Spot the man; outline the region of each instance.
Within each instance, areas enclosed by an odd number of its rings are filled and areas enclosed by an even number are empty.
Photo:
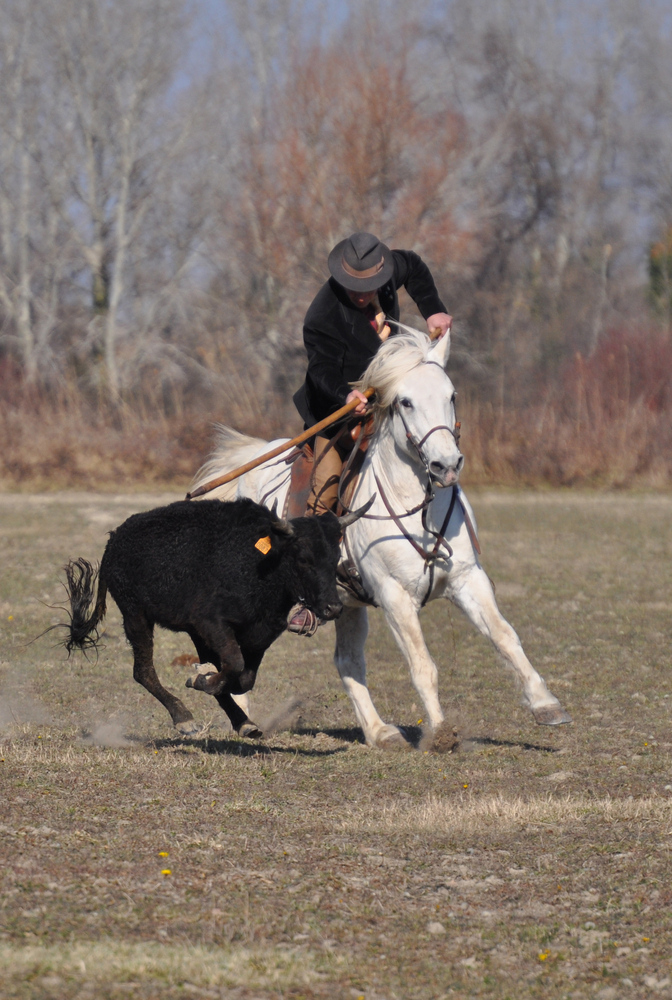
[[[418,255],[411,251],[391,250],[376,237],[368,232],[357,232],[337,244],[329,254],[328,265],[331,277],[320,290],[309,308],[304,321],[304,342],[308,357],[308,367],[304,383],[292,398],[307,428],[353,400],[359,400],[353,413],[362,415],[368,401],[360,391],[351,388],[350,383],[358,380],[384,340],[395,332],[394,325],[387,325],[385,319],[399,320],[398,288],[404,286],[425,320],[430,334],[443,336],[451,327],[452,319],[439,297],[430,271]],[[315,467],[307,512],[321,514],[333,507],[337,498],[339,478],[346,449],[339,443],[325,451],[330,441],[341,429],[328,427],[314,441]],[[318,624],[314,614],[302,605],[296,605],[289,614],[288,631],[311,636]]]
[[[452,321],[439,297],[430,271],[418,255],[411,251],[391,250],[376,237],[368,232],[357,232],[337,244],[329,254],[328,265],[331,277],[320,290],[309,308],[304,321],[304,342],[308,357],[308,367],[304,383],[293,398],[307,428],[356,398],[359,402],[354,413],[363,414],[367,400],[363,393],[350,388],[350,383],[359,379],[384,339],[395,332],[395,328],[386,324],[385,319],[399,320],[398,288],[404,286],[426,322],[430,334],[443,336],[450,328]],[[329,449],[315,469],[313,490],[309,500],[309,510],[318,514],[332,508],[337,496],[338,482],[343,460],[343,449],[337,446]],[[323,453],[331,437],[341,429],[328,428],[313,442],[316,459]]]

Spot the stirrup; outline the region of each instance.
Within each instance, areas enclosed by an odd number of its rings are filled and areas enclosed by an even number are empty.
[[[289,613],[288,618],[287,631],[295,634],[308,636],[309,637],[315,634],[319,624],[316,614],[299,602],[292,607]]]

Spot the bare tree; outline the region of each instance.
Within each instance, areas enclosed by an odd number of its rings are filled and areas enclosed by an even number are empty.
[[[39,165],[53,213],[68,227],[90,276],[93,350],[101,360],[106,388],[112,400],[119,396],[121,381],[118,357],[121,319],[133,251],[153,200],[184,142],[187,123],[173,120],[169,100],[177,76],[187,23],[183,0],[60,0],[42,4],[41,29],[50,40],[45,75],[57,99],[49,106],[50,125],[40,150]]]
[[[642,304],[632,290],[642,281],[641,252],[645,208],[637,202],[638,168],[633,155],[635,118],[633,76],[644,31],[637,0],[611,0],[597,8],[564,2],[455,0],[445,5],[423,40],[425,56],[435,69],[431,84],[462,113],[467,129],[459,187],[463,215],[474,236],[458,290],[458,310],[469,322],[471,342],[491,370],[499,369],[504,382],[524,398],[535,385],[533,374],[549,374],[572,350],[593,351],[605,326]]]
[[[41,62],[35,21],[38,7],[36,0],[18,2],[3,0],[0,19],[0,158],[0,305],[3,315],[1,342],[15,350],[21,360],[25,378],[29,383],[37,379],[39,368],[53,358],[53,335],[58,323],[59,298],[71,264],[66,235],[57,218],[48,210],[36,164],[42,115]]]
[[[209,385],[215,394],[244,374],[263,398],[288,399],[304,364],[300,332],[304,311],[326,273],[326,253],[338,238],[357,228],[371,228],[394,245],[413,246],[428,260],[450,309],[462,320],[461,358],[480,395],[511,392],[524,400],[574,351],[595,352],[611,324],[642,308],[648,249],[672,223],[672,80],[666,0],[612,0],[580,7],[568,0],[439,0],[423,7],[387,0],[333,10],[315,0],[228,0],[215,30],[210,2],[180,0],[0,0],[0,349],[15,351],[29,380],[69,364],[112,399],[142,391],[153,379],[166,397]]]

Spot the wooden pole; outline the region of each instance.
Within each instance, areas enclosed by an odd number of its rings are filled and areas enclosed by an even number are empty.
[[[349,413],[355,410],[361,400],[355,399],[308,429],[301,434],[259,457],[199,487],[186,495],[187,501],[204,495],[220,486],[232,481],[264,463],[301,444]],[[430,334],[430,339],[435,341],[442,332],[440,328],[434,328]],[[369,399],[373,394],[375,389],[369,388],[362,393]]]
[[[187,494],[186,499],[195,499],[237,478],[294,447],[298,446],[355,409],[361,401],[357,398],[350,402],[316,424],[306,430],[301,434],[266,453],[231,471],[199,487],[192,492]],[[368,398],[373,395],[374,389],[366,389],[363,394]]]

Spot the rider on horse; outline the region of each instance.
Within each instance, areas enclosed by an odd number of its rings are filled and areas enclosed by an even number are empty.
[[[304,383],[294,396],[294,402],[307,428],[353,400],[360,399],[354,413],[363,415],[367,401],[362,392],[351,388],[351,384],[359,379],[381,344],[391,332],[386,319],[399,320],[398,288],[404,286],[426,322],[430,333],[444,335],[450,328],[452,321],[438,295],[434,281],[428,267],[415,252],[402,250],[391,250],[371,233],[357,232],[336,245],[329,255],[328,266],[332,277],[323,285],[307,311],[304,323],[304,342],[308,357],[308,367]],[[309,512],[322,513],[334,507],[343,459],[343,446],[338,442],[317,462],[332,437],[340,431],[340,427],[326,429],[314,442],[315,465],[314,482],[309,502]]]
[[[395,332],[385,320],[399,320],[398,288],[404,286],[426,322],[430,334],[442,336],[450,329],[452,320],[440,298],[429,268],[415,252],[404,250],[391,250],[375,236],[367,232],[357,232],[337,244],[329,254],[328,265],[331,277],[321,288],[307,311],[304,323],[304,342],[308,357],[308,367],[304,383],[293,397],[306,429],[355,399],[360,400],[354,412],[359,416],[364,413],[368,401],[361,391],[350,388],[361,376],[383,341]],[[321,514],[335,506],[339,480],[347,449],[340,439],[330,447],[331,439],[342,431],[339,425],[328,428],[315,438],[313,446],[315,461],[307,512]],[[291,617],[289,630],[311,635],[317,623],[305,620],[311,613],[301,606]]]

